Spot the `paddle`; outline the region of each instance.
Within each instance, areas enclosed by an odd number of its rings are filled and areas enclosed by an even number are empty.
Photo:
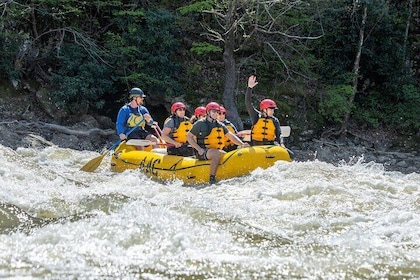
[[[131,139],[126,142],[127,145],[140,146],[145,146],[156,145],[156,143],[152,141],[148,140],[136,139]],[[170,146],[174,146],[173,144],[169,143],[158,143],[158,145]]]
[[[87,163],[80,169],[81,171],[90,172],[94,172],[98,167],[102,161],[103,159],[110,151],[115,149],[122,141],[127,141],[125,140],[119,140],[116,142],[108,149],[101,155],[91,160]],[[134,127],[129,130],[126,135],[128,136],[130,134],[140,125],[144,122],[144,119],[141,120],[141,121],[137,123]]]
[[[159,145],[165,145],[166,143],[162,138],[161,136],[162,132],[162,131],[158,125],[154,125],[152,126],[155,131],[156,134],[160,142]]]

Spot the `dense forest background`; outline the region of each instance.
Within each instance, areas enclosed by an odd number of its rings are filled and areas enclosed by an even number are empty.
[[[254,106],[263,98],[274,98],[279,108],[276,114],[283,124],[287,124],[299,131],[311,130],[320,135],[344,135],[352,128],[391,130],[401,136],[412,139],[419,137],[420,119],[420,0],[305,0],[212,0],[196,1],[144,0],[122,1],[28,0],[24,1],[0,0],[0,73],[1,81],[2,95],[34,95],[40,91],[46,92],[57,107],[69,114],[96,114],[107,115],[114,119],[119,108],[126,101],[129,88],[141,87],[147,96],[147,105],[154,115],[166,115],[171,102],[180,100],[188,104],[190,113],[198,106],[214,100],[228,108],[228,116],[241,130],[249,125],[244,103],[248,75],[255,74],[259,82],[254,91]]]

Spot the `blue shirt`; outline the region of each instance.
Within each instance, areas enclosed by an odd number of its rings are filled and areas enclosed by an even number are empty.
[[[128,125],[127,122],[132,113],[139,116],[142,115],[149,114],[149,112],[147,108],[143,106],[140,105],[139,107],[133,108],[128,104],[127,104],[120,108],[117,117],[116,125],[117,135],[119,135],[122,133],[127,134],[125,133],[131,129]],[[142,129],[139,127],[135,128],[138,129]]]

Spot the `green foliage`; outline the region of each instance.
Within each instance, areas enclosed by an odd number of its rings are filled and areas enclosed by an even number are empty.
[[[24,44],[29,34],[18,34],[6,32],[0,32],[0,50],[2,51],[2,55],[0,57],[0,76],[7,77],[13,79],[18,79],[22,77],[24,73],[25,69],[24,60],[23,61],[24,52],[21,48]]]
[[[196,55],[203,56],[207,55],[210,53],[222,53],[223,49],[218,46],[205,42],[193,42],[191,47],[190,52]]]
[[[191,13],[200,13],[204,10],[210,10],[215,2],[214,0],[209,0],[205,1],[196,1],[193,3],[189,5],[184,6],[178,9],[181,15],[185,15]]]
[[[224,42],[203,41],[204,26],[225,35],[225,18],[202,12],[214,8],[226,15],[229,4],[237,4],[234,14],[234,39],[229,46],[233,47],[238,80],[235,88],[237,107],[243,110],[243,92],[246,79],[250,73],[257,73],[259,83],[254,96],[256,104],[263,97],[273,98],[282,106],[281,111],[319,126],[330,122],[341,123],[347,112],[352,112],[351,120],[367,126],[387,125],[411,133],[419,130],[419,82],[413,75],[418,69],[410,69],[406,64],[416,54],[409,51],[415,49],[409,44],[415,39],[405,37],[408,15],[407,2],[374,0],[354,2],[345,0],[311,0],[298,2],[278,1],[270,6],[256,1],[227,1],[213,0],[191,1],[148,0],[144,1],[121,1],[38,0],[34,1],[9,1],[4,3],[0,20],[0,74],[2,78],[18,80],[31,76],[48,84],[48,75],[53,72],[54,99],[62,105],[75,108],[88,104],[91,109],[103,106],[105,100],[115,101],[113,94],[124,94],[131,86],[140,86],[148,95],[171,98],[182,94],[193,103],[216,96],[220,99],[224,80],[223,56]],[[358,86],[353,107],[349,103],[349,96],[354,75],[352,71],[356,55],[363,7],[369,8],[358,76]],[[257,32],[256,25],[261,29],[270,25],[270,32]],[[305,36],[320,36],[320,39],[305,40]]]
[[[187,68],[187,74],[190,75],[195,75],[199,74],[202,70],[202,66],[200,65],[192,65],[191,67]]]
[[[397,111],[393,119],[393,123],[397,126],[410,129],[413,131],[418,131],[420,128],[420,88],[413,85],[403,85],[401,89],[401,104],[397,107]]]
[[[110,78],[111,68],[89,56],[84,49],[79,46],[72,44],[66,44],[62,50],[62,56],[56,59],[60,69],[56,73],[52,75],[52,85],[54,90],[52,93],[53,100],[60,106],[65,106],[75,113],[82,108],[90,107],[93,109],[101,109],[104,104],[102,97],[108,92],[112,92],[112,81]]]
[[[350,104],[349,99],[352,93],[352,87],[348,85],[338,85],[334,86],[327,86],[326,91],[324,98],[320,103],[319,109],[319,113],[323,116],[328,120],[338,123],[342,123],[345,115],[349,113],[352,109]]]
[[[140,10],[136,12],[126,13],[117,12],[113,21],[115,24],[115,28],[106,34],[106,46],[110,51],[110,60],[115,67],[115,75],[120,77],[120,82],[124,85],[125,89],[135,86],[141,87],[147,93],[160,96],[172,96],[182,92],[181,86],[178,82],[178,77],[180,73],[180,67],[176,61],[178,42],[174,37],[177,31],[174,24],[175,18],[172,14],[165,10],[160,9],[158,10]]]

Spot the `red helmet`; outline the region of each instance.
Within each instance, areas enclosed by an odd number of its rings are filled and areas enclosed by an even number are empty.
[[[222,106],[220,106],[220,112],[222,113],[226,113],[226,109]]]
[[[185,107],[184,103],[180,102],[176,102],[172,104],[171,108],[171,112],[173,115],[176,111],[177,110],[181,108],[182,108],[186,109],[186,105]]]
[[[220,111],[220,105],[218,103],[214,102],[211,102],[207,104],[206,107],[206,112],[210,112],[208,111],[212,110]]]
[[[201,115],[206,115],[206,108],[202,106],[198,107],[197,107],[194,112],[194,115],[197,117]]]
[[[272,108],[277,109],[276,103],[273,100],[269,99],[265,99],[261,101],[260,106],[260,110],[266,109],[268,108]]]

